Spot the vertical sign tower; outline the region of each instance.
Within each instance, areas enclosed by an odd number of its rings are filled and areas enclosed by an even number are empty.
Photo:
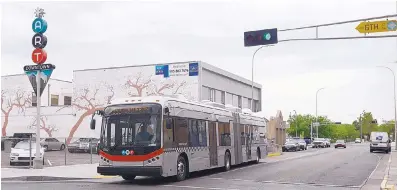
[[[28,77],[31,84],[36,95],[37,106],[36,133],[36,151],[33,162],[33,167],[36,169],[42,169],[44,164],[43,155],[41,154],[40,135],[40,119],[41,95],[50,77],[55,66],[51,64],[44,64],[47,58],[47,52],[43,49],[47,44],[47,38],[44,34],[47,29],[47,22],[43,18],[45,13],[43,8],[37,8],[35,11],[35,15],[36,19],[32,22],[32,29],[35,33],[32,39],[32,44],[35,49],[33,51],[31,55],[32,61],[37,65],[28,65],[24,66],[24,70]]]

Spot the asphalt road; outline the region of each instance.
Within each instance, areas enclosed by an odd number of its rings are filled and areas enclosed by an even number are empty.
[[[218,170],[194,173],[190,179],[180,182],[174,182],[169,178],[163,179],[145,178],[141,178],[131,182],[124,181],[120,178],[111,178],[77,182],[49,182],[5,183],[1,184],[4,189],[28,189],[33,190],[37,189],[44,190],[56,189],[60,190],[73,189],[134,189],[138,190],[153,189],[165,190],[178,189],[210,189],[214,190],[229,189],[303,189],[307,190],[314,189],[329,189],[333,190],[344,189],[359,189],[364,185],[371,174],[376,168],[379,162],[387,154],[381,153],[369,153],[368,144],[353,144],[344,149],[336,149],[332,148],[320,149],[310,149],[306,151],[298,152],[288,152],[281,156],[266,159],[266,163],[238,167],[228,172],[221,172]]]
[[[66,165],[83,164],[90,164],[91,162],[91,154],[89,153],[70,153],[66,150],[61,150],[63,151],[51,151],[45,152],[44,156],[45,160],[45,167],[47,167],[65,165],[65,159],[66,161]],[[1,151],[1,167],[5,168],[6,167],[19,167],[24,168],[29,167],[29,164],[21,164],[17,166],[10,166],[9,161],[9,153],[5,152],[6,151]],[[92,156],[92,163],[98,163],[100,159],[100,158],[97,154],[93,153]]]

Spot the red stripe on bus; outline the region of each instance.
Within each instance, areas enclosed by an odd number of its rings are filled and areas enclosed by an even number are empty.
[[[101,150],[100,150],[99,154],[105,158],[112,161],[145,161],[150,159],[163,153],[164,152],[163,148],[161,148],[157,150],[148,154],[144,155],[125,155],[127,156],[119,155],[111,155],[106,153]]]

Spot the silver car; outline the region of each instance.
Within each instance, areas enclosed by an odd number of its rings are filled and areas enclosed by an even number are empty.
[[[65,149],[65,145],[64,142],[62,142],[55,138],[42,138],[40,143],[42,147],[43,147],[45,151],[54,150],[63,150]]]

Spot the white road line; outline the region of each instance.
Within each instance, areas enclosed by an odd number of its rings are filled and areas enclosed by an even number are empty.
[[[51,167],[52,165],[52,164],[48,158],[47,160],[48,163]]]
[[[313,186],[330,187],[340,187],[355,188],[359,188],[362,186],[346,185],[337,185],[329,184],[311,183],[294,182],[278,181],[257,181],[253,180],[237,179],[216,178],[215,178],[210,178],[208,179],[219,180],[224,180],[241,181],[259,183],[277,184],[290,185],[300,185]]]
[[[170,185],[162,185],[165,187],[173,187],[180,188],[195,189],[202,189],[217,190],[240,190],[238,189],[232,189],[226,188],[228,189],[222,188],[211,187],[207,187],[191,186],[186,186]]]
[[[361,187],[359,188],[363,187],[372,176],[375,172],[380,164],[382,157],[377,155],[378,154],[371,154],[377,156],[378,160],[378,162],[375,168],[374,169],[367,178],[363,181],[359,187]]]

